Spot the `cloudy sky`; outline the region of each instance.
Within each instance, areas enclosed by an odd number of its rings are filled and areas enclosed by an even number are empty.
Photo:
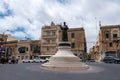
[[[30,38],[35,40],[40,38],[41,28],[44,24],[50,25],[49,24],[53,21],[57,24],[66,21],[67,25],[71,28],[75,28],[84,27],[88,44],[88,47],[92,46],[94,43],[96,39],[97,34],[99,30],[99,21],[101,21],[102,25],[115,25],[120,23],[120,0],[0,0],[0,32],[1,34],[4,32],[13,36],[20,39],[25,39],[25,37]],[[8,29],[9,29],[9,31],[5,31]]]

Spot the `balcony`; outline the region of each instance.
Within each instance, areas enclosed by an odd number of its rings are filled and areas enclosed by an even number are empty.
[[[57,30],[57,27],[52,27],[48,26],[46,27],[42,27],[42,30],[45,31],[52,31],[50,30],[54,31],[52,30]]]
[[[115,37],[117,38],[112,38],[112,41],[118,44],[120,41],[120,37]]]
[[[42,43],[41,45],[45,47],[56,47],[57,45],[57,43]]]
[[[55,35],[42,35],[42,38],[46,39],[50,39],[53,38],[51,39],[56,38],[58,37]]]
[[[111,39],[113,40],[120,40],[120,37],[115,37],[113,38]]]

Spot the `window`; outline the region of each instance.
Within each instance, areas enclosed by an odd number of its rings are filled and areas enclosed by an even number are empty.
[[[71,43],[71,48],[75,48],[75,43]]]
[[[112,43],[109,43],[109,46],[112,47]]]
[[[49,48],[47,48],[47,51],[49,51]]]
[[[117,38],[117,34],[113,34],[113,38]]]
[[[22,61],[24,58],[24,56],[22,56]]]
[[[50,40],[46,40],[46,43],[50,43]]]
[[[75,34],[73,33],[71,33],[71,37],[74,38],[75,36]]]
[[[46,35],[50,35],[50,32],[46,32]]]
[[[56,34],[56,32],[52,32],[52,35],[55,36]]]
[[[26,47],[21,47],[19,48],[18,49],[19,53],[25,53],[26,52],[28,48]]]
[[[36,45],[35,44],[33,51],[33,53],[40,53],[40,47]]]
[[[110,32],[109,31],[105,31],[105,38],[109,38],[110,37],[109,34]]]
[[[106,38],[109,38],[109,34],[107,32],[106,34]]]
[[[56,41],[55,40],[51,40],[51,43],[56,43]]]
[[[26,51],[28,51],[28,48],[26,46]]]
[[[28,56],[25,56],[25,59],[28,59]]]

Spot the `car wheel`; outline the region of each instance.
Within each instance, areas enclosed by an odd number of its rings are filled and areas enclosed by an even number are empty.
[[[117,64],[119,62],[115,61],[113,62]]]
[[[118,64],[118,61],[115,62]]]

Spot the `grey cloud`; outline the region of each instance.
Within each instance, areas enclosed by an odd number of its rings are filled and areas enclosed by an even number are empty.
[[[99,29],[98,22],[100,19],[102,23],[102,25],[106,25],[113,24],[111,25],[118,24],[119,24],[120,20],[120,15],[119,17],[120,9],[120,0],[34,0],[36,1],[30,0],[25,1],[23,0],[14,0],[13,2],[9,1],[7,1],[5,2],[11,6],[9,6],[13,11],[13,16],[15,17],[8,17],[5,19],[0,20],[0,24],[3,25],[7,26],[7,28],[13,29],[14,25],[23,25],[28,33],[35,39],[39,38],[38,37],[38,35],[36,36],[37,33],[40,32],[41,27],[45,24],[47,24],[49,25],[51,21],[54,21],[56,24],[61,22],[66,21],[69,26],[72,27],[83,27],[85,28],[87,41],[95,41],[96,37],[96,25]],[[88,45],[89,47],[93,45],[91,44],[93,43],[89,43]],[[37,32],[34,33],[32,32],[33,30]],[[5,24],[8,23],[9,25],[9,26]],[[21,33],[16,33],[16,35],[19,34]],[[95,19],[96,16],[96,21]],[[98,28],[97,31],[98,33]],[[29,30],[28,28],[29,26]]]

